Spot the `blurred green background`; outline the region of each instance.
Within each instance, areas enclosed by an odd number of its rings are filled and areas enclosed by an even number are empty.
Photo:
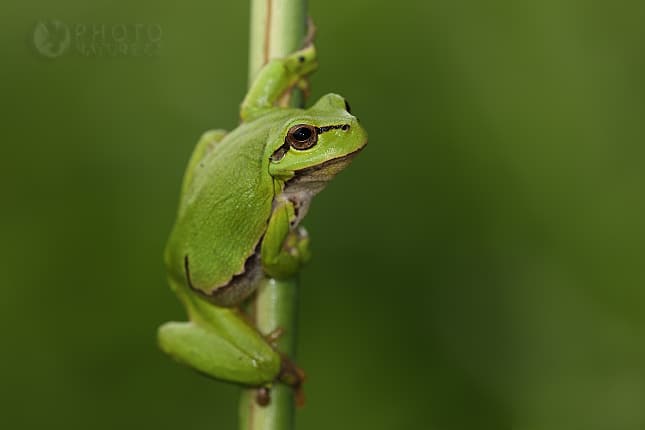
[[[331,91],[345,95],[371,135],[369,148],[315,200],[306,222],[312,236],[315,258],[302,274],[299,362],[308,372],[307,405],[297,413],[298,429],[617,429],[645,429],[645,193],[645,7],[642,2],[538,1],[365,2],[356,0],[310,1],[310,11],[317,24],[321,68],[313,79],[314,98]],[[239,388],[208,380],[177,365],[157,351],[154,335],[160,322],[184,319],[183,310],[167,287],[160,256],[174,216],[183,167],[200,132],[213,127],[234,128],[247,81],[248,2],[220,1],[62,1],[4,0],[0,19],[2,159],[0,352],[1,427],[9,429],[234,429]],[[116,56],[104,50],[123,39],[131,46]],[[39,21],[55,31],[48,41]]]

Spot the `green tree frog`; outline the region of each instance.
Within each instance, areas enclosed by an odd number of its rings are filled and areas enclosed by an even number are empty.
[[[335,94],[326,94],[308,109],[282,107],[277,104],[297,86],[304,87],[307,76],[317,68],[315,47],[310,45],[284,58],[272,60],[264,66],[251,86],[241,106],[239,126],[229,133],[219,130],[206,132],[198,142],[189,161],[183,181],[177,218],[165,251],[165,259],[170,285],[187,310],[189,322],[170,322],[159,327],[158,338],[161,349],[175,359],[211,377],[248,386],[266,388],[278,380],[296,387],[301,383],[301,373],[292,363],[273,348],[270,341],[251,324],[239,307],[266,277],[280,279],[292,277],[309,257],[307,233],[300,225],[313,197],[364,148],[367,142],[366,132],[353,115],[345,98]]]

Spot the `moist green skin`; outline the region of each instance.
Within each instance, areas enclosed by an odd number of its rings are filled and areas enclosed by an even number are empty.
[[[267,385],[279,378],[283,360],[257,331],[246,322],[237,307],[267,277],[282,279],[294,276],[309,257],[307,233],[299,224],[307,212],[311,199],[367,144],[367,135],[354,116],[349,113],[346,101],[335,93],[324,96],[309,109],[280,108],[273,104],[294,85],[298,85],[316,68],[315,49],[310,46],[286,58],[270,62],[259,74],[242,104],[240,125],[229,133],[219,130],[206,132],[198,143],[188,164],[182,187],[177,218],[165,251],[165,260],[171,287],[186,306],[189,322],[164,324],[159,331],[160,347],[176,359],[212,377],[247,385]],[[315,132],[315,144],[305,149],[296,149],[302,143],[294,142],[289,130],[299,129],[302,125]]]

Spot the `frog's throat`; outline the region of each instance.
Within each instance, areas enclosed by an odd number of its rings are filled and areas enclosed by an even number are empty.
[[[291,179],[287,180],[281,193],[282,197],[293,202],[296,218],[292,223],[291,227],[294,228],[300,223],[307,213],[310,203],[314,196],[324,189],[328,182],[333,179],[336,175],[350,164],[354,156],[360,152],[365,146],[343,156],[332,159],[318,165],[298,170]]]
[[[318,192],[341,171],[345,169],[351,162],[355,156],[365,148],[365,144],[356,150],[343,156],[331,159],[317,165],[294,171],[294,176],[286,181],[285,186],[285,193],[287,194],[304,189],[308,189],[314,196]]]

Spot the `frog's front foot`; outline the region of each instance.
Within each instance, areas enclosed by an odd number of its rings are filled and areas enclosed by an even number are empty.
[[[297,229],[289,233],[283,245],[283,250],[288,253],[302,265],[308,262],[311,258],[311,254],[309,249],[310,239],[308,233],[304,227],[300,226]]]

